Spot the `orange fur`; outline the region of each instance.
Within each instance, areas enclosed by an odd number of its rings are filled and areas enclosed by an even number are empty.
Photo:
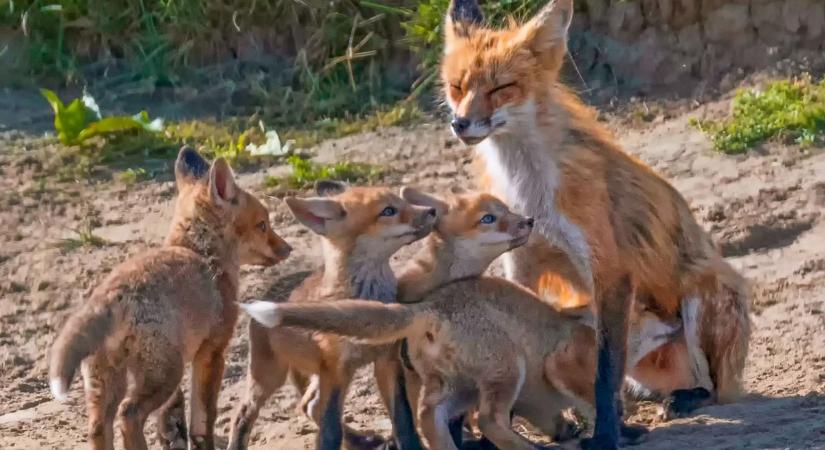
[[[512,24],[502,29],[489,29],[479,22],[471,0],[456,0],[448,15],[445,30],[446,49],[441,69],[445,97],[454,114],[453,129],[463,142],[478,145],[477,154],[483,168],[480,185],[518,211],[537,218],[537,234],[526,246],[512,252],[507,261],[508,276],[560,306],[592,305],[599,317],[599,327],[615,348],[624,347],[630,304],[620,298],[615,305],[609,293],[624,276],[630,276],[637,296],[665,321],[684,316],[685,328],[698,335],[684,344],[696,373],[680,373],[678,378],[714,388],[718,401],[731,401],[739,395],[750,330],[748,296],[744,281],[722,258],[713,242],[692,216],[688,204],[672,186],[636,158],[625,153],[597,121],[594,114],[558,82],[558,74],[566,49],[567,29],[572,17],[572,0],[554,0],[525,24]],[[687,370],[683,363],[659,368],[648,359],[642,362],[646,380],[670,378],[673,370]],[[672,362],[681,359],[676,346],[661,350]],[[667,388],[668,383],[650,382]]]

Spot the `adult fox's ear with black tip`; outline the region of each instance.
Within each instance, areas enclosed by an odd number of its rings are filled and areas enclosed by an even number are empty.
[[[484,15],[476,0],[452,0],[445,19],[444,34],[445,41],[444,52],[448,53],[457,40],[468,37],[471,33],[473,29],[483,27],[484,21]]]

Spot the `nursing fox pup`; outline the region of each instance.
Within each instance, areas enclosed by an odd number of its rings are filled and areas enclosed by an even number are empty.
[[[294,304],[255,303],[244,307],[256,321],[271,327],[304,327],[319,332],[329,332],[371,344],[384,344],[407,338],[409,359],[423,386],[421,392],[411,388],[410,395],[419,399],[419,421],[431,450],[458,449],[448,425],[452,419],[478,407],[480,429],[500,449],[535,449],[533,445],[514,432],[510,427],[511,413],[525,418],[549,436],[563,436],[561,410],[571,406],[593,403],[592,380],[595,374],[595,340],[592,319],[560,312],[527,290],[507,280],[486,277],[478,278],[497,255],[524,244],[530,235],[532,220],[508,212],[506,217],[488,214],[467,222],[468,215],[458,214],[446,228],[457,225],[474,231],[450,238],[464,248],[457,260],[450,246],[442,245],[432,259],[472,268],[460,277],[442,283],[425,281],[440,277],[427,270],[419,285],[428,286],[416,303],[388,304],[356,300],[336,300],[331,302]],[[680,326],[678,322],[666,324],[639,304],[635,304],[639,310],[630,325],[629,364],[633,364],[647,353],[671,339]],[[626,281],[614,295],[631,295],[630,283]]]
[[[420,239],[430,232],[436,216],[435,209],[413,205],[386,188],[368,187],[348,187],[339,183],[322,182],[317,185],[318,197],[285,199],[295,218],[322,238],[324,265],[292,292],[288,303],[302,303],[353,297],[386,302],[396,301],[397,281],[389,263],[390,257],[402,247]],[[348,386],[356,370],[387,354],[390,347],[358,345],[338,336],[293,329],[270,330],[251,320],[249,328],[250,347],[246,397],[233,418],[229,449],[246,448],[253,423],[265,401],[283,384],[289,370],[303,377],[317,375],[317,395],[308,406],[309,414],[319,427],[317,447],[323,449],[340,449],[343,439],[342,410]]]
[[[483,188],[504,200],[514,211],[535,217],[535,234],[528,244],[508,254],[505,262],[506,276],[563,307],[591,304],[597,316],[599,368],[595,382],[597,415],[594,439],[583,444],[601,448],[617,448],[621,403],[618,395],[623,377],[631,299],[635,296],[665,321],[681,318],[684,337],[641,362],[642,385],[655,386],[669,396],[669,415],[680,415],[709,401],[730,402],[739,396],[750,331],[748,296],[743,279],[725,262],[710,238],[697,223],[683,197],[661,177],[620,149],[589,110],[557,80],[566,52],[568,31],[574,9],[572,0],[553,0],[526,23],[493,30],[486,25],[476,0],[453,0],[445,21],[445,49],[441,71],[445,97],[453,113],[451,128],[462,141],[476,146]],[[628,275],[635,292],[633,296],[610,295]],[[672,360],[690,361],[691,374],[673,373]]]
[[[179,192],[170,232],[163,246],[130,259],[115,268],[80,309],[70,316],[51,349],[49,373],[52,393],[58,400],[65,401],[76,369],[81,365],[89,417],[88,438],[95,450],[113,449],[113,421],[119,418],[125,449],[147,449],[143,429],[148,416],[160,408],[159,436],[165,447],[186,443],[185,424],[170,421],[170,408],[181,407],[179,386],[186,363],[192,362],[191,410],[188,436],[191,448],[214,449],[213,431],[224,364],[224,352],[231,337],[238,314],[237,302],[239,266],[243,264],[270,266],[286,258],[292,250],[270,227],[267,210],[260,201],[236,185],[232,172],[225,160],[219,158],[210,166],[194,149],[182,148],[175,164],[175,177]]]

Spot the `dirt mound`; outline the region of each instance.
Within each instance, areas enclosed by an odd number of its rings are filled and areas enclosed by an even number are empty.
[[[581,0],[576,3],[581,10],[577,11],[570,48],[574,58],[591,89],[635,90],[645,92],[665,90],[682,94],[695,94],[722,83],[723,89],[752,70],[775,66],[778,62],[790,57],[800,61],[803,69],[818,72],[825,67],[821,55],[825,47],[825,3],[820,0]]]

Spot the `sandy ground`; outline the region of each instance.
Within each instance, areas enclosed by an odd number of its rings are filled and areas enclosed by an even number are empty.
[[[652,425],[652,433],[638,449],[774,449],[825,448],[825,225],[821,213],[825,205],[825,150],[819,147],[806,151],[773,143],[735,158],[714,153],[706,139],[687,124],[688,118],[723,110],[725,103],[715,103],[640,127],[627,127],[622,120],[607,120],[626,148],[667,176],[692,204],[700,221],[711,231],[731,261],[752,283],[754,332],[746,375],[747,396],[741,403],[703,408],[694,417],[658,424],[653,405],[641,404],[631,420]],[[95,184],[42,182],[43,162],[60,150],[47,140],[17,130],[0,131],[0,382],[0,449],[60,449],[84,447],[85,406],[79,381],[73,385],[70,403],[62,406],[51,399],[47,386],[45,353],[60,325],[99,280],[119,262],[148,247],[158,245],[165,235],[175,192],[169,177],[130,185],[110,181]],[[450,137],[443,123],[431,123],[404,129],[391,129],[327,142],[312,150],[321,160],[348,159],[378,163],[390,169],[390,184],[412,183],[436,192],[451,185],[472,186],[467,168],[472,152]],[[292,220],[281,201],[268,199],[276,229],[297,249],[287,262],[270,269],[243,269],[241,300],[263,296],[282,297],[319,262],[317,244],[311,235]],[[285,387],[270,400],[253,430],[252,449],[310,449],[316,428],[296,410],[297,397],[292,387]],[[221,396],[217,432],[224,443],[232,410],[243,395],[247,345],[243,318],[232,344]],[[345,416],[353,427],[387,433],[390,425],[367,371],[363,371],[351,390]],[[108,240],[106,246],[61,250],[56,244],[89,217],[93,218],[96,234]],[[262,194],[263,172],[240,174],[241,185]]]

